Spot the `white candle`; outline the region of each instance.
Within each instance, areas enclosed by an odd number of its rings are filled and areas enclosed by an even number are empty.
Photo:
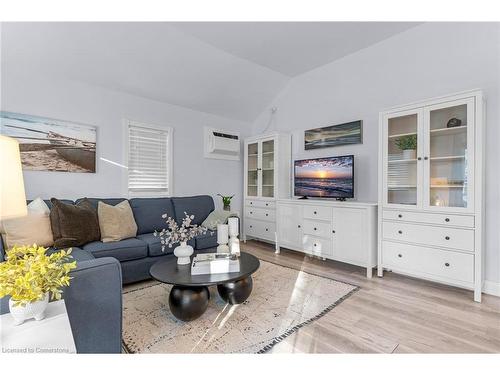
[[[229,230],[229,234],[231,237],[236,236],[238,236],[239,232],[239,219],[236,217],[230,217],[228,220]]]
[[[228,225],[226,224],[218,224],[217,227],[217,240],[218,244],[227,244],[228,242]]]

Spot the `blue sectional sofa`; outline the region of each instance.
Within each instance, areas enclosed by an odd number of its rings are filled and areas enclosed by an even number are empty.
[[[137,237],[115,242],[104,243],[97,241],[86,244],[79,248],[74,247],[72,254],[77,263],[77,268],[73,270],[71,286],[65,291],[64,296],[76,346],[78,353],[121,353],[122,313],[122,284],[132,283],[150,278],[149,271],[151,265],[160,260],[173,255],[174,247],[162,251],[160,239],[152,234],[166,226],[165,221],[161,216],[165,213],[180,223],[184,217],[184,211],[194,216],[193,224],[201,224],[215,207],[212,196],[200,195],[202,196],[162,198],[134,198],[129,200],[138,229]],[[198,252],[212,252],[217,245],[215,232],[208,230],[206,234],[198,236],[189,243]],[[124,198],[88,198],[97,207],[99,201],[113,205],[123,202]],[[0,313],[8,312],[8,299],[4,298],[0,300]],[[4,258],[3,241],[0,241],[0,261]],[[68,200],[62,200],[66,203],[77,203]],[[46,201],[50,209],[52,205],[50,201]],[[58,251],[52,248],[48,251]]]

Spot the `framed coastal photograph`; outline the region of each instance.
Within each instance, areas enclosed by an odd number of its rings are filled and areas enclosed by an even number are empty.
[[[330,126],[308,130],[305,131],[304,139],[305,150],[317,149],[320,148],[362,143],[362,120],[356,121]]]
[[[96,169],[96,127],[76,123],[29,115],[2,111],[0,115],[0,133],[19,140],[22,165],[24,170],[95,173]]]

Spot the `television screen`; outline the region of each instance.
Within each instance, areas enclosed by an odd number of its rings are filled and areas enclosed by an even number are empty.
[[[353,155],[333,157],[312,159],[300,160],[295,161],[294,168],[295,183],[294,184],[294,196],[314,197],[335,198],[354,198],[354,159]]]

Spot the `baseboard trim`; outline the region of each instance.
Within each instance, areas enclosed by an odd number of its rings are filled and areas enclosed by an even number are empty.
[[[483,293],[491,295],[500,297],[500,283],[487,280],[485,280],[483,287]]]

